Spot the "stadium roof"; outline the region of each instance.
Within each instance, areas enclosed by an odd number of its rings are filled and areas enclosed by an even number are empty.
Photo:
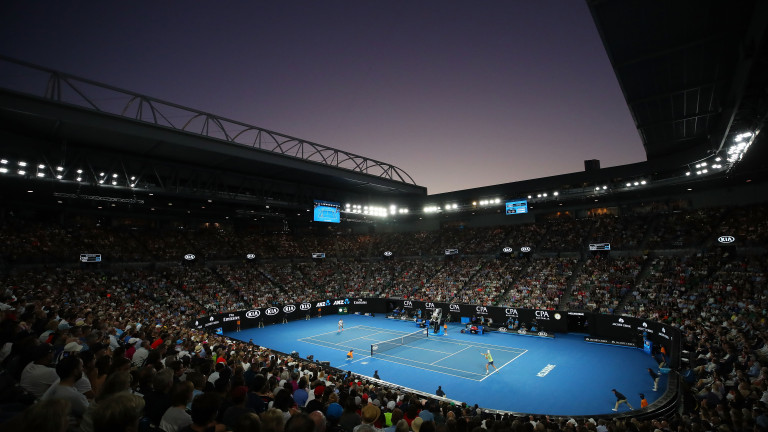
[[[268,197],[288,203],[300,201],[311,203],[313,198],[339,200],[373,196],[426,196],[426,188],[417,185],[407,173],[394,165],[149,97],[5,57],[0,57],[0,70],[13,79],[3,83],[0,89],[0,132],[7,145],[0,157],[44,165],[42,178],[40,169],[30,170],[23,176],[37,182],[46,180],[59,184],[58,189],[77,188],[100,181],[98,171],[117,176],[118,186],[176,194],[245,195]],[[83,169],[82,181],[77,181],[76,169]],[[55,172],[56,166],[63,166],[64,172]],[[109,178],[102,186],[108,188],[111,182]],[[65,174],[56,182],[57,174]]]
[[[724,151],[732,137],[745,131],[758,131],[766,121],[766,61],[766,28],[768,24],[768,2],[757,0],[730,2],[715,0],[668,1],[622,0],[588,0],[589,6],[650,161],[667,158],[684,162]]]

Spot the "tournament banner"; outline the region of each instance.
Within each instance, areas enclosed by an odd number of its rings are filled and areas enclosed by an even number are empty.
[[[509,331],[517,323],[516,327],[530,329],[533,324],[539,332],[544,332],[548,335],[557,332],[568,332],[568,327],[566,317],[562,311],[515,308],[435,302],[427,302],[415,300],[399,299],[389,299],[387,311],[400,310],[409,317],[414,316],[420,309],[424,318],[430,318],[434,309],[438,308],[442,309],[442,320],[448,319],[452,322],[460,322],[462,317],[472,320],[481,320],[488,326],[489,330],[494,329],[505,328]]]

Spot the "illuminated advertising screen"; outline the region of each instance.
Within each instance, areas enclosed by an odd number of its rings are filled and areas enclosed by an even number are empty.
[[[340,222],[341,205],[339,203],[319,200],[314,200],[314,221],[319,222],[341,223]]]
[[[517,200],[515,201],[509,201],[505,203],[506,213],[507,215],[528,213],[527,200]]]

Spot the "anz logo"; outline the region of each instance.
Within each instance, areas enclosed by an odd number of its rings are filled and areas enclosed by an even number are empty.
[[[257,318],[259,317],[261,313],[260,310],[248,310],[250,311],[246,312],[245,316],[250,319]]]
[[[460,306],[457,304],[450,304],[450,311],[459,312],[460,310]]]
[[[341,305],[348,304],[349,302],[349,300],[347,299],[343,300],[335,300],[333,303],[333,305]]]
[[[265,310],[265,314],[269,316],[276,315],[278,312],[279,314],[279,309],[276,307],[270,307]]]
[[[301,309],[299,310],[305,311],[309,310],[312,308],[312,304],[310,303],[302,303],[299,308]]]
[[[725,244],[732,243],[735,241],[735,237],[733,236],[721,236],[718,238],[718,242],[721,243]]]
[[[290,313],[294,312],[296,309],[295,305],[287,305],[283,307],[283,312],[287,314]]]

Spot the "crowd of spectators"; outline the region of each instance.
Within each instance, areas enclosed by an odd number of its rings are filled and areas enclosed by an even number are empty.
[[[0,376],[1,430],[30,430],[218,430],[278,432],[375,432],[381,429],[403,432],[452,432],[556,430],[589,431],[731,431],[768,429],[768,297],[765,250],[741,254],[734,248],[713,247],[706,239],[714,233],[753,237],[744,245],[763,248],[766,231],[765,207],[673,213],[627,220],[604,217],[598,221],[549,221],[542,225],[416,234],[318,235],[302,247],[290,235],[244,237],[213,227],[200,236],[177,230],[158,235],[121,229],[92,228],[73,235],[73,230],[7,217],[2,228],[3,258],[7,265],[0,297]],[[488,305],[554,309],[564,307],[647,317],[682,329],[686,401],[679,412],[650,420],[599,418],[595,420],[488,414],[475,406],[419,398],[376,380],[365,380],[262,347],[186,328],[187,321],[202,314],[307,300],[313,297],[370,296],[431,299]],[[671,243],[696,250],[664,255],[644,251],[629,258],[593,255],[559,257],[552,255],[474,256],[435,259],[427,250],[456,242],[470,251],[491,251],[522,232],[528,244],[568,250],[598,230],[631,246]],[[49,265],[85,248],[102,248],[104,254],[130,262],[175,256],[192,248],[222,259],[239,249],[238,241],[253,241],[262,257],[274,250],[276,259],[214,265],[117,266],[100,269]],[[347,254],[383,248],[402,240],[403,258],[367,260],[337,259],[321,262],[283,260],[318,247]],[[627,227],[644,233],[622,234]]]

